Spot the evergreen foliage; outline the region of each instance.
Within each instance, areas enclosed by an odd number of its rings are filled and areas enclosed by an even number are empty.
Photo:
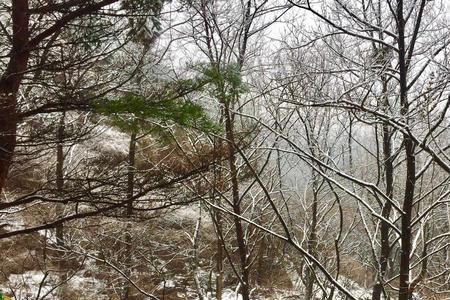
[[[154,129],[153,125],[155,121],[171,122],[183,127],[187,127],[196,128],[206,132],[219,130],[219,126],[210,119],[202,106],[187,98],[189,95],[206,90],[216,99],[223,103],[230,103],[242,93],[248,91],[243,83],[241,73],[237,64],[230,64],[222,67],[218,67],[209,65],[199,65],[198,70],[202,76],[193,79],[189,79],[174,81],[168,81],[160,84],[151,95],[143,95],[133,92],[128,92],[121,96],[114,99],[103,99],[95,104],[95,111],[108,116],[112,118],[114,124],[123,130],[134,132],[145,129]]]
[[[238,97],[242,93],[247,91],[246,87],[242,80],[241,71],[239,65],[235,64],[230,64],[218,67],[216,66],[204,65],[200,66],[200,70],[207,81],[211,83],[210,86],[211,87],[210,92],[213,97],[225,103],[230,103]]]
[[[112,118],[114,124],[123,130],[135,132],[142,130],[148,130],[154,128],[154,122],[159,121],[172,123],[184,127],[189,127],[196,128],[203,131],[212,131],[217,130],[217,126],[207,115],[202,106],[186,98],[190,94],[199,91],[203,88],[205,81],[201,80],[193,80],[189,79],[175,82],[169,82],[162,84],[160,88],[150,95],[144,96],[131,91],[124,94],[124,95],[114,99],[103,99],[95,104],[95,108],[96,112],[106,115]]]

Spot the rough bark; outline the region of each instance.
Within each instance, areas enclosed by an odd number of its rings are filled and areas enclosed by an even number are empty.
[[[26,70],[30,52],[27,46],[30,36],[29,29],[28,0],[14,0],[12,3],[12,22],[13,26],[12,47],[9,56],[9,61],[6,69],[0,80],[0,192],[4,188],[16,145],[16,137],[18,118],[16,109],[17,105],[17,95],[23,75]]]

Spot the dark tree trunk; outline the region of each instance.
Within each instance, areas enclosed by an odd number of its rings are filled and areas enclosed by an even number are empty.
[[[319,189],[318,185],[317,178],[313,178],[313,198],[311,220],[311,224],[310,233],[308,239],[308,250],[310,254],[316,258],[317,246],[317,230],[318,208],[318,197]],[[306,277],[306,287],[305,296],[307,300],[312,300],[314,297],[314,284],[316,276],[316,271],[313,265],[307,268]],[[315,177],[314,172],[313,170],[313,177]]]
[[[216,230],[216,248],[217,246],[216,255],[216,277],[215,296],[217,300],[222,300],[222,296],[223,292],[224,284],[223,282],[224,278],[223,261],[225,257],[224,244],[222,240],[222,234],[223,226],[222,215],[219,210],[212,211],[212,216]],[[223,185],[223,173],[222,169],[223,165],[222,159],[223,143],[220,138],[214,137],[214,147],[215,155],[213,188],[211,189],[211,193],[210,197],[213,199],[215,204],[220,207],[221,205],[220,197],[217,197],[217,191],[222,189]],[[222,113],[219,122],[220,125],[223,120],[223,115]]]
[[[56,154],[57,158],[56,167],[56,188],[57,196],[61,198],[64,196],[64,159],[65,161],[64,152],[64,143],[65,121],[65,115],[64,111],[61,115],[60,119],[56,137],[57,139]],[[64,249],[65,244],[64,241],[64,228],[62,223],[55,228],[56,240],[57,245],[60,250],[59,261],[59,269],[62,275],[61,277],[63,281],[68,277],[65,274]],[[57,218],[62,218],[64,210],[64,204],[57,204],[56,210],[57,214]]]
[[[410,274],[409,276],[410,266],[411,240],[412,236],[411,224],[415,182],[415,165],[414,144],[409,137],[405,137],[405,145],[407,169],[403,209],[404,215],[402,216],[401,233],[401,244],[400,267],[399,300],[409,300],[412,293],[410,286]]]
[[[217,243],[216,270],[217,274],[216,281],[216,299],[218,300],[222,300],[223,286],[223,279],[224,275],[223,268],[223,261],[224,257],[223,250],[223,244],[221,240],[220,239],[220,235],[217,235]],[[215,215],[218,231],[222,232],[222,220],[220,212],[216,212]]]
[[[14,151],[16,144],[17,119],[15,109],[16,105],[15,94],[7,87],[0,83],[0,190],[4,188],[8,174],[9,169],[13,158]]]
[[[17,112],[17,95],[24,75],[27,70],[27,66],[31,51],[37,47],[43,40],[57,33],[70,22],[75,19],[99,10],[104,7],[118,1],[119,0],[105,0],[92,4],[87,5],[66,14],[53,24],[49,26],[31,39],[30,40],[29,19],[29,0],[12,0],[12,24],[13,30],[11,42],[12,44],[9,56],[9,60],[5,71],[0,78],[0,191],[4,188],[15,150],[17,130],[19,119]]]
[[[400,265],[399,288],[399,300],[410,300],[412,293],[410,286],[410,265],[411,241],[412,235],[411,224],[413,208],[414,193],[416,180],[415,175],[415,144],[411,137],[405,132],[404,140],[406,167],[406,175],[403,205],[403,214],[401,220],[401,242]],[[407,94],[408,90],[407,85],[407,60],[405,42],[405,20],[403,14],[403,0],[397,0],[397,11],[399,63],[400,87],[400,92],[401,114],[404,118],[407,124],[410,124],[409,119],[409,104]]]
[[[226,103],[225,105],[225,127],[229,156],[228,160],[230,171],[232,190],[233,211],[238,216],[233,217],[234,221],[236,235],[236,239],[238,246],[238,252],[240,260],[241,274],[241,289],[240,291],[244,300],[250,300],[249,283],[249,268],[247,254],[247,248],[244,231],[241,220],[237,217],[241,215],[241,206],[239,192],[238,174],[237,172],[235,150],[235,143],[232,113]]]
[[[391,246],[389,241],[390,225],[382,220],[380,228],[380,233],[381,243],[380,247],[379,270],[377,276],[377,281],[373,288],[372,299],[375,300],[380,300],[384,289],[384,284],[386,273],[388,269],[388,263],[391,250]],[[393,174],[394,170],[392,153],[391,132],[387,123],[385,122],[382,127],[383,129],[383,137],[382,141],[383,145],[383,158],[384,166],[385,188],[386,196],[392,199],[393,193]],[[392,209],[392,204],[387,200],[382,208],[382,215],[385,219],[389,219]],[[387,95],[387,80],[384,75],[382,79],[383,83],[383,88],[384,106],[385,108],[389,107],[389,101]]]
[[[17,111],[17,95],[23,75],[27,68],[29,53],[27,46],[29,39],[29,33],[28,0],[14,0],[12,3],[12,20],[13,26],[12,47],[7,68],[5,72],[0,79],[0,191],[4,188],[16,145],[16,137],[18,120]]]
[[[131,199],[134,195],[135,173],[135,167],[136,145],[137,133],[133,132],[130,138],[128,158],[127,188],[127,199]],[[126,268],[125,273],[127,277],[130,277],[132,273],[132,247],[131,224],[128,222],[127,227],[125,234],[125,249],[126,247],[125,255],[127,255],[126,260]],[[131,286],[128,280],[125,284],[124,293],[124,300],[130,299],[131,293]],[[127,217],[131,217],[133,213],[133,201],[128,201],[127,206],[126,213]]]

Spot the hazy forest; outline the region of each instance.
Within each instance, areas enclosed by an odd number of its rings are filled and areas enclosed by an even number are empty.
[[[450,0],[0,0],[0,299],[37,300],[113,299],[118,300],[162,299],[235,300],[303,299],[310,300],[450,300]]]

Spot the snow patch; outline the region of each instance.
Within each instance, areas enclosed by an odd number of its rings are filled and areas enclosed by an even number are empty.
[[[222,300],[242,300],[243,298],[241,294],[237,293],[236,292],[229,289],[225,289],[222,295]]]
[[[57,281],[57,276],[48,275],[47,278],[44,273],[39,271],[28,271],[22,274],[11,274],[8,279],[8,283],[7,283],[0,287],[0,289],[6,293],[6,294],[10,293],[14,295],[16,299],[36,299],[39,293],[40,297],[49,294],[45,299],[53,300],[57,300],[58,298],[51,294],[55,292],[54,287]]]

